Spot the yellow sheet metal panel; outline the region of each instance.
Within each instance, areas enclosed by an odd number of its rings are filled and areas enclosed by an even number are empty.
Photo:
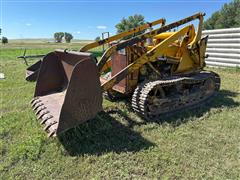
[[[159,34],[155,36],[154,35],[154,39],[165,39],[172,35],[174,32],[166,32]]]

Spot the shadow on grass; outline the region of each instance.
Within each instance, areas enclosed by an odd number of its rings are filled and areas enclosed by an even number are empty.
[[[170,124],[172,127],[176,127],[182,124],[187,122],[193,118],[198,118],[203,117],[204,114],[208,112],[211,108],[216,108],[216,112],[221,112],[225,107],[232,108],[239,106],[240,104],[239,102],[234,101],[233,97],[235,97],[240,94],[239,93],[230,91],[228,90],[220,90],[214,97],[200,104],[189,107],[183,110],[180,110],[173,113],[167,114],[163,114],[157,121],[155,120],[145,120],[144,122],[140,123],[129,122],[131,128],[135,125],[139,125],[148,123],[149,122],[166,123]],[[122,115],[122,116],[126,116],[122,111],[116,110],[119,112],[116,112]],[[127,117],[124,118],[128,119]]]
[[[125,126],[105,112],[100,112],[96,118],[89,121],[81,125],[74,129],[69,130],[61,136],[59,138],[60,143],[62,144],[69,155],[74,156],[84,154],[90,154],[99,155],[103,154],[107,152],[114,152],[118,153],[123,152],[134,152],[149,148],[149,147],[154,145],[154,144],[143,138],[139,133],[135,132],[128,127]]]
[[[193,118],[198,118],[203,117],[204,114],[208,112],[211,108],[216,108],[216,112],[221,112],[225,107],[232,108],[239,106],[240,104],[239,102],[234,101],[233,97],[235,97],[240,94],[239,93],[226,90],[220,90],[214,97],[208,100],[197,105],[194,105],[183,110],[180,110],[173,113],[167,114],[163,114],[157,121],[155,120],[145,120],[142,124],[148,123],[149,122],[166,123],[170,124],[172,127],[176,127],[182,124],[187,122]],[[133,125],[130,126],[132,127],[135,125],[141,125],[138,123],[136,124],[132,123],[128,123]],[[119,113],[123,115],[125,114],[122,112],[117,112]]]
[[[174,127],[176,127],[182,124],[187,122],[193,118],[200,118],[212,108],[215,108],[217,113],[219,113],[224,110],[225,107],[232,108],[239,106],[240,104],[239,102],[234,101],[233,97],[235,97],[240,93],[230,91],[228,90],[220,90],[215,96],[206,102],[201,103],[200,105],[196,105],[181,111],[175,113],[169,116],[167,115],[163,116],[160,120],[165,121],[168,123],[169,123]],[[210,115],[209,113],[207,116]]]
[[[123,152],[134,152],[154,146],[155,144],[145,139],[137,132],[133,131],[133,127],[137,125],[142,125],[151,122],[164,123],[168,123],[175,127],[188,122],[193,117],[202,117],[204,113],[208,112],[212,108],[216,108],[220,111],[225,107],[232,108],[240,105],[240,103],[233,100],[233,97],[237,96],[237,93],[225,90],[220,90],[218,94],[212,100],[207,103],[203,103],[199,106],[196,106],[190,109],[183,110],[170,115],[164,115],[157,121],[147,121],[145,120],[140,122],[130,118],[127,113],[119,109],[114,108],[100,113],[96,118],[85,123],[81,125],[74,129],[70,130],[63,135],[58,138],[60,142],[68,153],[73,156],[77,155],[86,154],[90,154],[99,155],[103,154],[107,152],[114,152],[118,153]],[[119,117],[127,121],[129,125],[124,125],[111,116],[109,116],[113,114],[118,114]],[[130,107],[128,111],[132,111]]]

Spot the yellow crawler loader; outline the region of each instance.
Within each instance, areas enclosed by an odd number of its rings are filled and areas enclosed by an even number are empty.
[[[41,124],[44,124],[44,129],[50,137],[55,136],[88,120],[95,117],[97,113],[103,110],[102,106],[103,96],[104,95],[111,99],[124,96],[128,98],[131,102],[133,110],[146,119],[151,119],[158,120],[160,115],[177,111],[203,102],[211,98],[220,89],[220,78],[216,73],[203,70],[205,64],[204,60],[207,41],[207,37],[202,38],[203,13],[198,13],[173,23],[165,25],[165,20],[161,19],[153,22],[145,24],[139,27],[105,39],[88,44],[80,49],[80,51],[56,50],[47,54],[42,61],[37,80],[34,97],[31,103]],[[88,50],[107,43],[112,44],[104,53],[98,62]],[[133,36],[129,39],[123,40],[124,37],[149,29],[138,36]],[[198,20],[197,32],[191,23],[194,20]],[[156,24],[161,24],[159,28],[152,29]],[[174,31],[177,27],[180,30]]]

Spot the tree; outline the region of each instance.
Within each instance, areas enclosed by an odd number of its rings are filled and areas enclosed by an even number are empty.
[[[62,32],[58,32],[54,33],[54,36],[55,42],[60,43],[62,42],[62,38],[64,37],[64,33]]]
[[[212,15],[208,20],[204,22],[204,29],[211,29],[226,28],[239,27],[240,25],[240,0],[233,0],[232,2],[224,4],[222,8],[218,11],[212,14]]]
[[[95,39],[95,41],[97,41],[101,40],[101,39],[98,35]]]
[[[117,33],[120,33],[137,27],[140,25],[146,24],[145,23],[144,16],[139,14],[135,14],[134,16],[130,16],[126,19],[127,18],[122,18],[122,20],[115,26],[117,30]],[[133,35],[131,35],[124,38],[127,39],[133,37]],[[144,32],[145,31],[142,31],[137,33],[134,35],[138,35]]]
[[[65,37],[65,41],[68,43],[70,43],[73,38],[73,35],[69,33],[65,32],[65,36],[63,37]]]
[[[2,41],[1,39],[2,43],[3,44],[9,43],[8,42],[8,38],[6,37],[2,37]]]
[[[215,25],[220,15],[218,11],[214,13],[213,13],[211,17],[212,18],[210,18],[206,21],[204,23],[204,28],[207,29],[214,29],[215,27]]]

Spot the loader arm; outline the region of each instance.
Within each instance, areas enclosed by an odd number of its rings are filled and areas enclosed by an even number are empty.
[[[128,46],[131,46],[139,42],[141,42],[149,38],[156,36],[156,35],[167,31],[179,26],[187,23],[196,19],[202,20],[204,15],[206,15],[203,13],[197,13],[193,15],[176,22],[166,25],[165,25],[150,32],[139,35],[128,40],[123,42],[118,43],[118,44],[108,48],[99,61],[97,65],[99,65],[98,66],[100,73],[104,65],[113,53],[124,48]],[[201,36],[201,29],[198,33],[197,37],[199,40],[199,36]],[[201,22],[200,23],[201,25]],[[197,42],[197,39],[196,40]]]
[[[97,47],[104,44],[109,43],[111,42],[127,36],[137,33],[151,27],[156,25],[159,24],[164,25],[166,21],[164,18],[162,18],[155,21],[148,23],[144,24],[133,29],[128,30],[118,34],[105,39],[101,40],[91,43],[90,43],[86,45],[80,49],[80,52],[84,52],[89,50],[90,49]]]
[[[105,91],[109,90],[115,85],[118,83],[128,75],[139,69],[140,67],[146,63],[156,61],[156,58],[162,55],[163,55],[164,50],[171,44],[181,36],[185,35],[186,33],[190,32],[193,27],[193,25],[189,25],[185,27],[173,34],[169,37],[160,43],[152,49],[147,52],[123,69],[118,73],[115,75],[110,79],[101,85],[102,86],[102,90]]]
[[[197,43],[201,38],[202,34],[203,19],[203,16],[199,16],[199,20],[198,29],[196,35],[194,39],[190,44],[191,47],[192,45]]]

